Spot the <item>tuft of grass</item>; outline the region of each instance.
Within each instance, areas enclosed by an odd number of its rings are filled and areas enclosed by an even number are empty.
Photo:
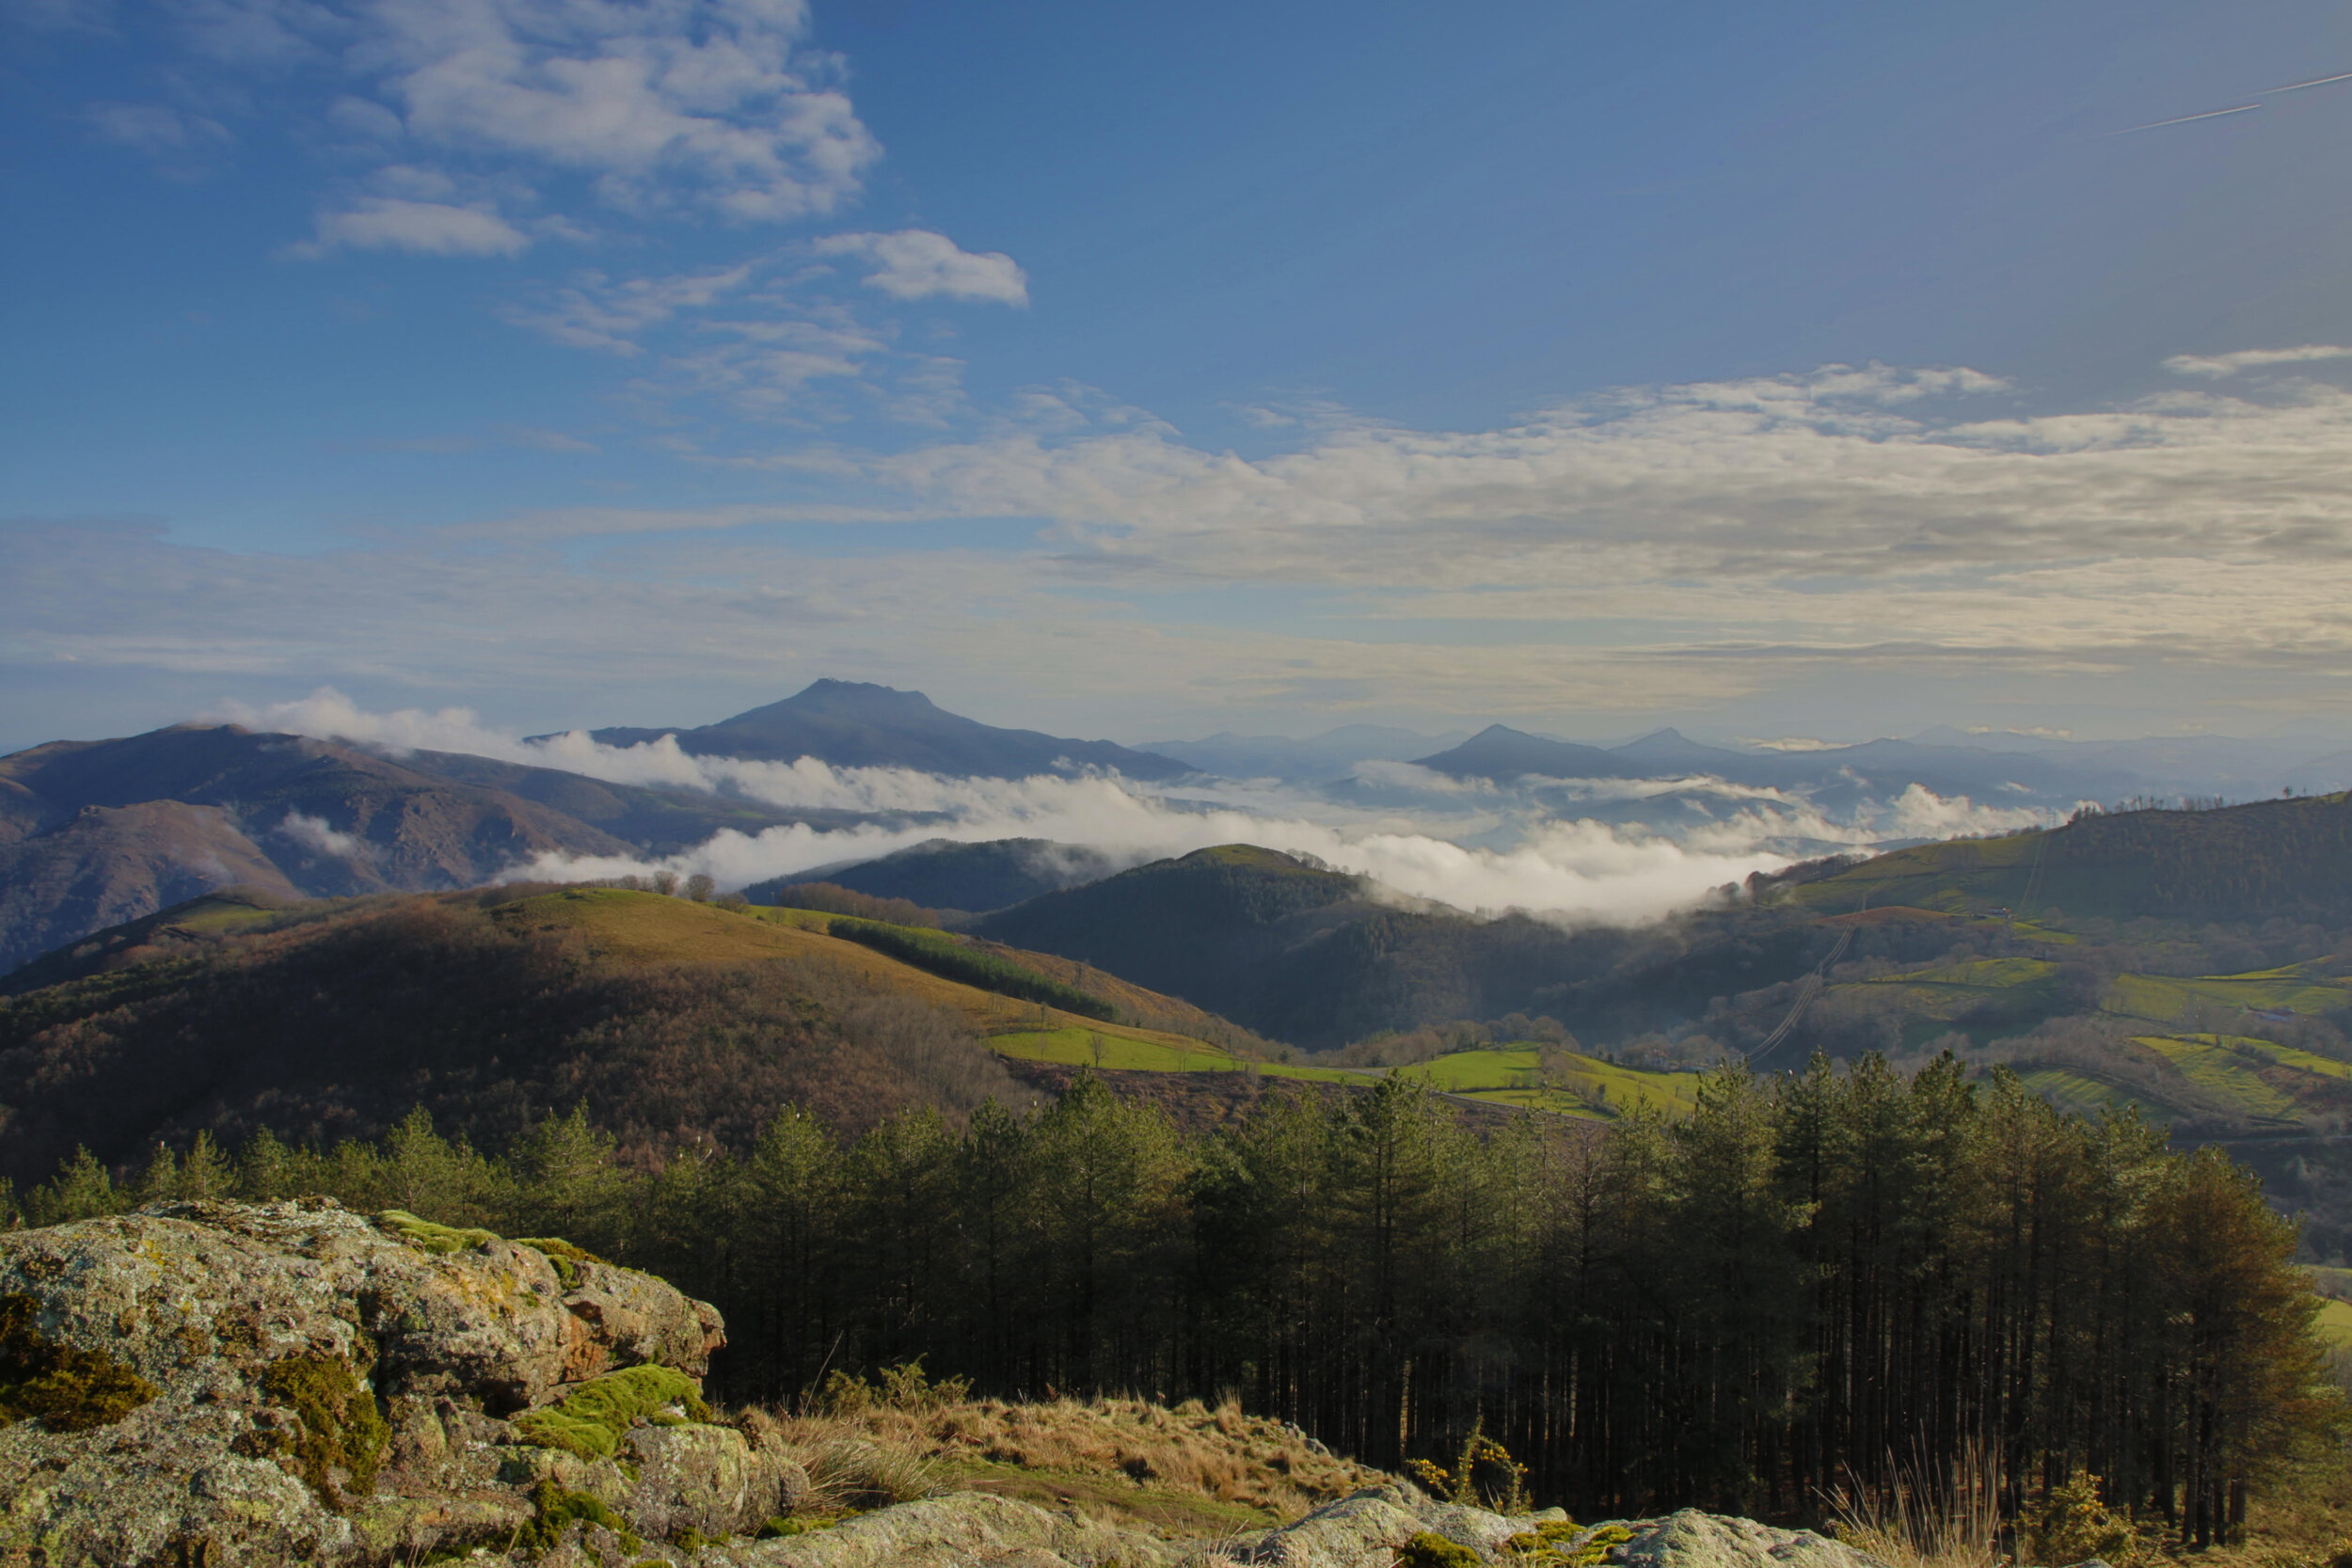
[[[560,1402],[528,1411],[514,1419],[513,1426],[525,1442],[591,1459],[612,1458],[627,1432],[639,1423],[676,1425],[713,1418],[693,1379],[666,1366],[645,1365],[610,1373],[577,1386]]]
[[[1833,1536],[1894,1568],[2003,1568],[2002,1530],[1994,1469],[1983,1454],[1971,1452],[1949,1471],[1931,1471],[1922,1465],[1888,1465],[1895,1478],[1891,1485],[1867,1487],[1857,1483],[1840,1486],[1823,1498]]]

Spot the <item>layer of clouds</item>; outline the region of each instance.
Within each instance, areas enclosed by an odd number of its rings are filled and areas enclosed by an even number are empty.
[[[708,872],[725,888],[881,854],[930,838],[1039,837],[1101,847],[1130,863],[1237,841],[1312,855],[1406,895],[1477,911],[1519,908],[1576,919],[1642,920],[1696,901],[1716,886],[1788,863],[1772,846],[1790,838],[1859,847],[1891,839],[1993,831],[2049,822],[2048,813],[1982,807],[1913,786],[1893,800],[1869,802],[1835,817],[1800,798],[1693,778],[1661,783],[1660,790],[1714,786],[1735,807],[1722,815],[1632,824],[1560,816],[1540,803],[1536,787],[1487,791],[1466,806],[1438,790],[1421,811],[1359,810],[1311,792],[1242,784],[1188,785],[1174,800],[1114,775],[963,780],[900,768],[835,768],[808,757],[788,764],[687,755],[668,738],[626,748],[600,745],[581,732],[528,741],[484,723],[468,709],[373,711],[326,689],[303,699],[257,708],[232,705],[226,715],[253,727],[367,742],[392,751],[454,751],[578,772],[612,783],[719,790],[789,808],[924,814],[924,820],[823,831],[797,824],[751,834],[724,831],[694,848],[665,859],[548,856],[515,869],[514,876],[574,879],[654,871]]]
[[[2352,671],[2352,395],[2303,377],[2232,397],[2201,389],[2111,407],[2021,414],[1982,381],[1869,369],[1620,392],[1492,432],[1422,432],[1361,424],[1306,433],[1290,451],[1253,460],[1192,445],[1151,416],[1071,388],[1039,389],[992,435],[882,455],[807,443],[746,459],[745,484],[789,484],[796,499],[705,506],[578,505],[478,518],[437,533],[303,556],[226,553],[177,545],[153,527],[58,521],[0,527],[0,661],[15,669],[213,672],[453,695],[502,690],[601,722],[625,721],[606,693],[673,691],[675,721],[720,690],[745,707],[823,673],[992,698],[991,721],[1126,734],[1398,713],[1618,729],[1617,715],[1719,715],[1733,734],[1851,736],[1857,711],[2010,727],[2108,731],[2098,713],[2121,706],[2233,734],[2249,716],[2342,718]],[[980,549],[929,530],[923,546],[818,551],[778,541],[775,526],[853,529],[957,518],[1012,518],[1035,542]],[[594,301],[618,326],[764,288],[751,275],[698,274],[666,293],[612,289]],[[726,353],[857,354],[715,331],[703,375],[750,400],[784,373]]]

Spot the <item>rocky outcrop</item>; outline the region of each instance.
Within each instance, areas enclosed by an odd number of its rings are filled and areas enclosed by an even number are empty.
[[[0,1343],[0,1416],[24,1417],[0,1429],[0,1563],[383,1561],[475,1543],[504,1544],[540,1522],[550,1496],[586,1497],[707,1531],[755,1530],[793,1481],[782,1451],[667,1406],[632,1413],[615,1441],[628,1458],[584,1455],[528,1440],[511,1418],[583,1403],[625,1368],[663,1368],[687,1400],[724,1333],[718,1313],[654,1278],[583,1257],[555,1242],[536,1245],[348,1212],[326,1200],[262,1206],[190,1204],[0,1236],[0,1318],[19,1326]]]
[[[1281,1527],[1215,1542],[1175,1542],[990,1493],[955,1492],[855,1514],[797,1513],[812,1484],[769,1420],[721,1421],[701,1401],[699,1378],[724,1335],[718,1314],[653,1277],[596,1260],[561,1240],[516,1241],[310,1199],[272,1205],[185,1204],[0,1237],[0,1568],[196,1568],[298,1561],[357,1568],[430,1560],[568,1568],[1880,1568],[1861,1554],[1818,1536],[1698,1513],[1580,1528],[1556,1512],[1513,1518],[1441,1501],[1403,1481],[1359,1492]]]

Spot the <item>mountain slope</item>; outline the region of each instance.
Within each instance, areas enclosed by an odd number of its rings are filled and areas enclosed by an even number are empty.
[[[210,888],[246,882],[284,898],[471,885],[545,852],[627,854],[628,843],[546,806],[506,792],[443,779],[348,746],[229,726],[183,725],[113,741],[53,743],[0,759],[13,841],[0,849],[0,970],[119,920],[135,918]]]
[[[264,897],[214,896],[90,939],[18,977],[58,981],[0,999],[0,1177],[43,1179],[80,1144],[111,1164],[134,1161],[159,1136],[182,1144],[200,1129],[232,1144],[264,1125],[290,1141],[375,1134],[421,1103],[444,1131],[498,1148],[539,1117],[578,1104],[647,1155],[706,1137],[741,1148],[786,1104],[799,1104],[852,1132],[907,1104],[961,1113],[990,1095],[1009,1105],[1028,1099],[980,1040],[987,1032],[1081,1029],[1222,1058],[1218,1046],[1144,1025],[1101,1023],[949,981],[826,932],[824,919],[795,911],[738,910],[620,889],[565,888],[409,895],[272,910]],[[1084,986],[1122,1011],[1232,1033],[1221,1021],[1051,958],[999,951],[999,956]]]
[[[921,693],[874,685],[824,679],[784,700],[693,729],[609,728],[593,732],[596,740],[619,747],[645,743],[669,734],[687,753],[790,762],[808,755],[836,767],[901,768],[959,776],[1016,777],[1092,768],[1148,781],[1176,778],[1192,770],[1184,763],[1106,742],[1057,738],[1039,732],[998,728],[941,710]]]
[[[973,924],[976,935],[1074,959],[1202,1006],[1264,1036],[1311,1049],[1327,1049],[1379,1033],[1522,1013],[1547,1014],[1606,1038],[1699,1014],[1711,997],[1768,986],[1803,972],[1833,941],[1810,918],[1772,916],[1740,924],[1720,913],[1640,930],[1594,927],[1572,930],[1518,914],[1488,920],[1408,901],[1363,880],[1250,846],[1227,846],[1137,868],[1073,891],[1045,895]]]
[[[803,874],[763,886],[771,889],[799,881],[823,881],[878,897],[905,899],[930,909],[973,911],[997,911],[1042,895],[1083,885],[1112,875],[1120,866],[1099,849],[1041,839],[1025,838],[965,843],[942,839],[926,841],[872,861]],[[756,899],[761,890],[745,890]]]
[[[2352,923],[2352,793],[2265,801],[2206,811],[2142,811],[2087,814],[2058,829],[1981,840],[1957,840],[1899,850],[1804,880],[1788,895],[1804,907],[1834,911],[1856,908],[1867,892],[1872,902],[1978,914],[2003,908],[2038,920],[2055,910],[2069,917],[2260,922],[2277,918],[2335,926]]]
[[[1455,777],[1477,777],[1499,780],[1518,776],[1559,778],[1613,778],[1644,776],[1649,770],[1639,761],[1596,747],[1549,739],[1496,723],[1448,751],[1415,759],[1415,765]]]

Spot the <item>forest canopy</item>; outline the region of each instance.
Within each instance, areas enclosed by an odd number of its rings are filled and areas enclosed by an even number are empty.
[[[205,1138],[121,1182],[86,1153],[26,1199],[38,1224],[166,1198],[326,1192],[354,1206],[573,1242],[666,1276],[725,1311],[731,1341],[713,1375],[728,1397],[793,1398],[832,1370],[912,1361],[1002,1394],[1128,1390],[1171,1400],[1230,1391],[1374,1465],[1448,1455],[1475,1425],[1527,1461],[1536,1494],[1599,1516],[1692,1504],[1756,1514],[1808,1513],[1836,1485],[1890,1481],[1889,1465],[1979,1466],[2012,1511],[2081,1471],[2105,1478],[2111,1503],[2169,1519],[2192,1543],[2227,1538],[2256,1488],[2338,1423],[2291,1226],[2266,1208],[2256,1180],[2214,1148],[2181,1155],[2136,1117],[2061,1114],[2003,1072],[1973,1085],[1948,1057],[1905,1078],[1873,1058],[1766,1080],[1734,1068],[1707,1075],[1691,1117],[1630,1116],[1606,1133],[1528,1116],[1482,1139],[1408,1079],[1336,1100],[1267,1094],[1242,1118],[1195,1137],[1083,1073],[1059,1101],[1024,1115],[989,1100],[959,1130],[933,1110],[893,1116],[849,1142],[797,1107],[777,1116],[742,1155],[706,1142],[646,1169],[580,1113],[546,1118],[497,1158],[440,1137],[421,1110],[379,1141],[299,1149],[262,1132],[230,1158]]]

